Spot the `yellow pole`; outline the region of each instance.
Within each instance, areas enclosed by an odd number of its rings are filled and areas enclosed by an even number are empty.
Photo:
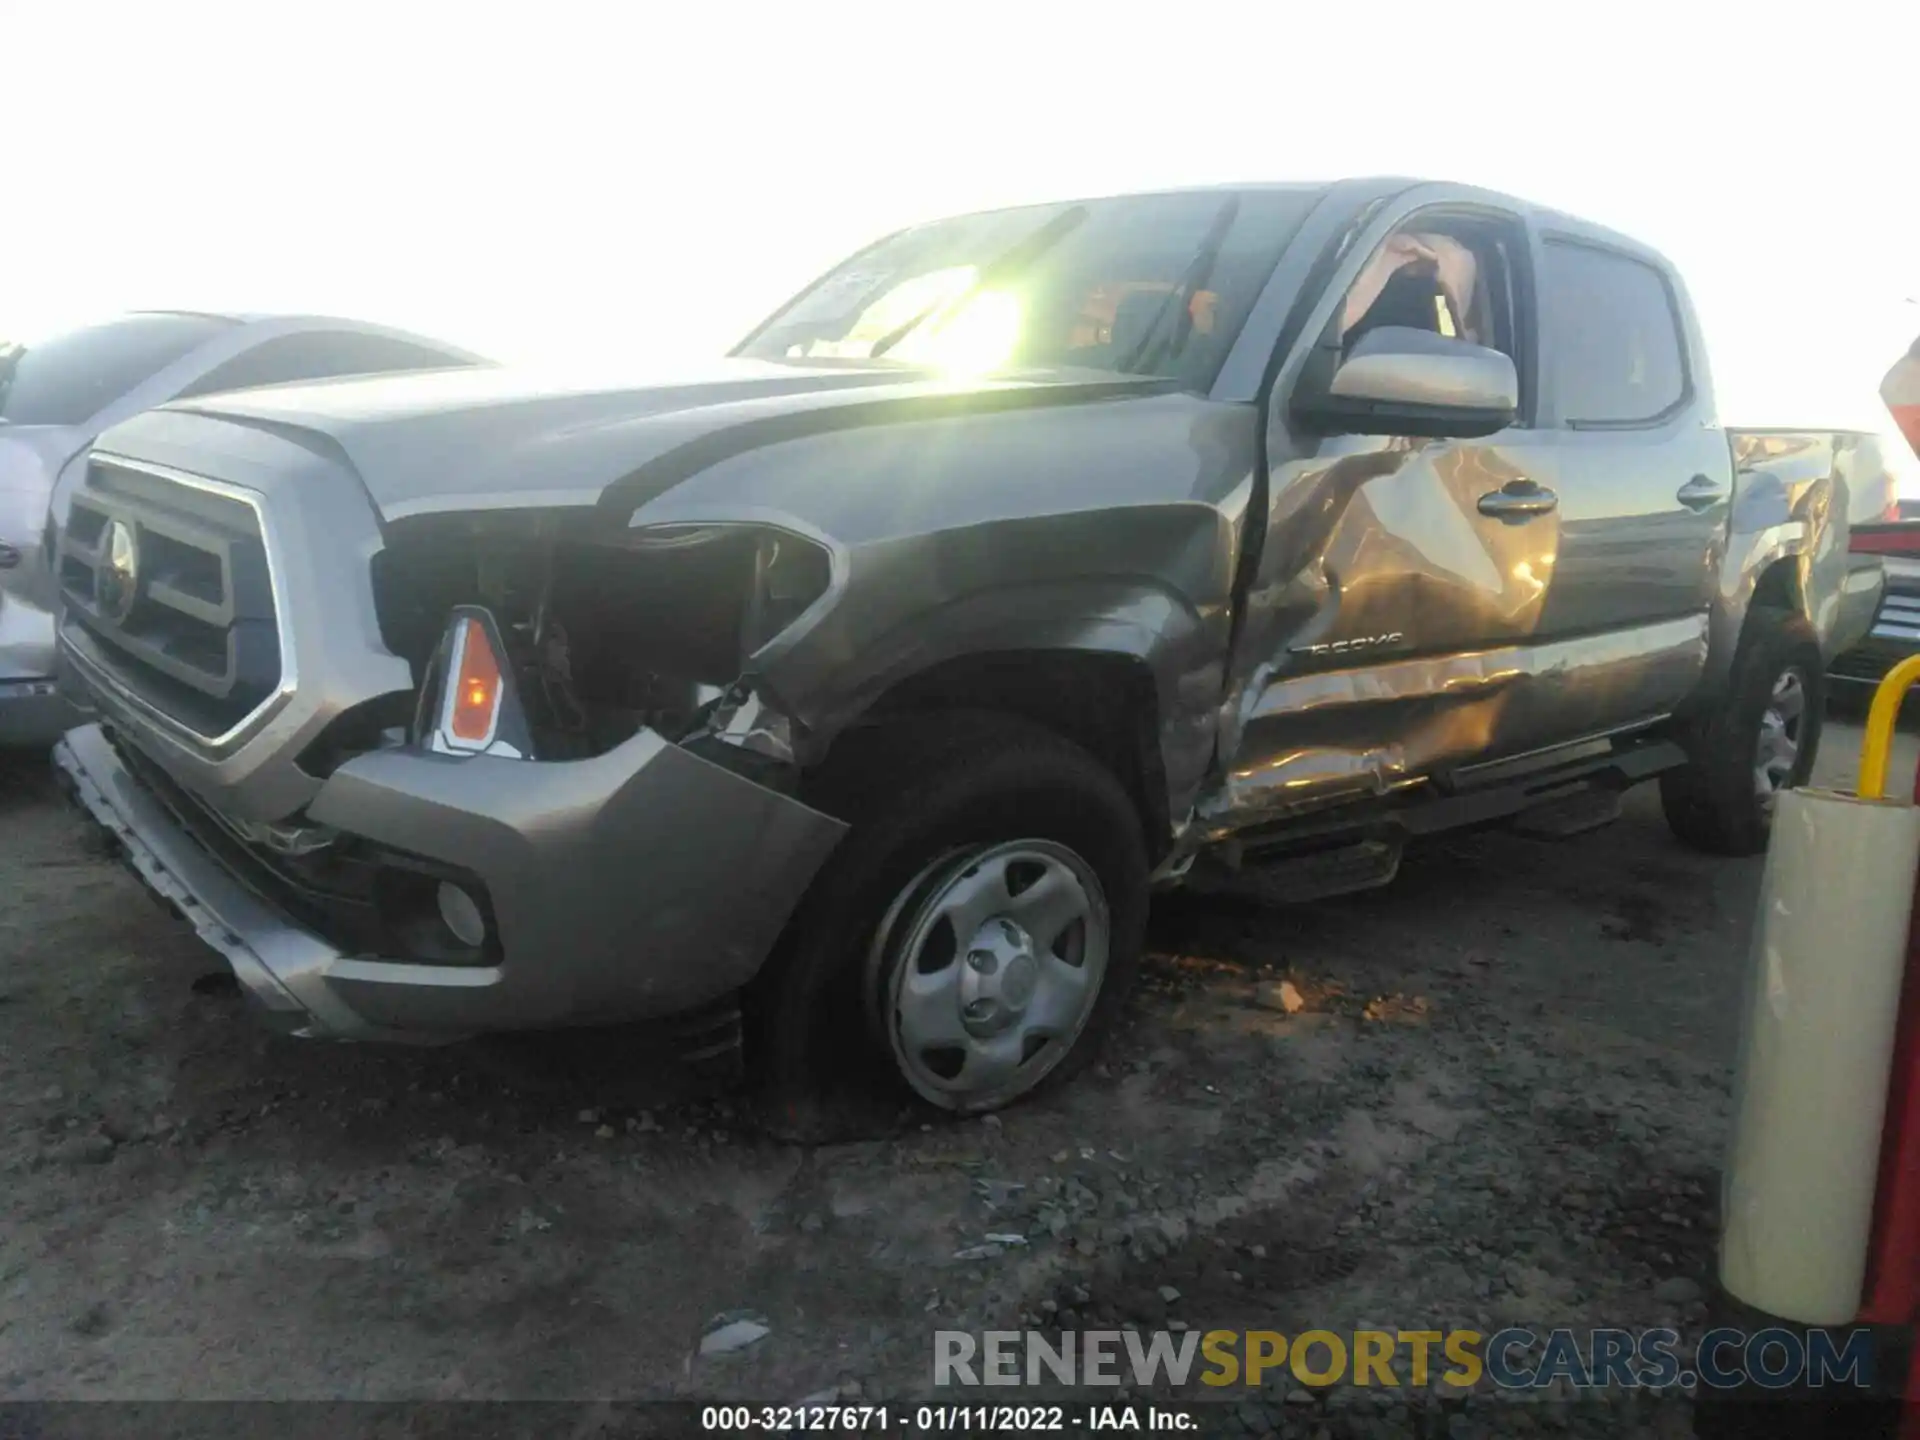
[[[1884,799],[1894,726],[1906,693],[1920,678],[1920,653],[1903,659],[1890,670],[1877,687],[1866,724],[1856,793],[1861,799],[1877,800]]]

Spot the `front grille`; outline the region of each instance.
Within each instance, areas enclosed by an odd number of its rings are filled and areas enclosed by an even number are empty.
[[[186,834],[259,897],[324,938],[347,949],[365,949],[376,954],[380,929],[374,894],[372,867],[332,854],[313,860],[279,855],[243,841],[224,818],[135,748],[109,732],[108,737],[123,764],[171,813]]]
[[[104,456],[93,460],[57,543],[56,569],[65,609],[63,627],[69,641],[131,693],[203,738],[218,737],[244,721],[280,686],[283,664],[267,552],[257,512],[244,500]]]

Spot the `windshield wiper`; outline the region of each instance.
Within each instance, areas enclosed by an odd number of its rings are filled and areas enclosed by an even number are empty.
[[[981,268],[972,283],[957,296],[936,300],[874,343],[866,358],[879,359],[940,311],[991,285],[1014,278],[1034,263],[1089,217],[1085,206],[1073,206],[1055,217]]]
[[[1124,359],[1113,367],[1118,372],[1128,374],[1151,373],[1151,367],[1141,368],[1149,352],[1157,365],[1169,340],[1159,333],[1176,299],[1183,299],[1175,329],[1176,338],[1167,354],[1178,357],[1191,335],[1193,323],[1191,311],[1192,297],[1207,283],[1240,207],[1240,196],[1236,194],[1229,196],[1212,222],[1192,260],[1176,286],[1168,292],[1137,343]]]

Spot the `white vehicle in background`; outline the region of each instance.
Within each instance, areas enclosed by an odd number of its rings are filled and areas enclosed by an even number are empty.
[[[147,409],[181,398],[328,377],[463,367],[489,362],[456,346],[386,327],[326,317],[152,311],[131,313],[29,344],[0,343],[0,746],[47,744],[78,719],[54,687],[54,592],[43,542],[50,496],[60,476],[77,466],[100,431]]]

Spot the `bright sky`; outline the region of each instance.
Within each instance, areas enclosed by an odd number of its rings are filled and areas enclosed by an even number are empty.
[[[414,0],[275,0],[271,3],[0,0],[0,336],[20,337],[130,307],[297,309],[356,315],[437,334],[508,359],[654,367],[680,353],[714,353],[840,256],[901,223],[999,203],[1180,183],[1398,173],[1474,181],[1589,216],[1662,247],[1685,273],[1709,332],[1725,418],[1748,423],[1848,424],[1920,326],[1920,87],[1920,5],[1817,0],[1760,20],[1760,7],[1692,3],[1287,5],[991,3],[475,4]]]

